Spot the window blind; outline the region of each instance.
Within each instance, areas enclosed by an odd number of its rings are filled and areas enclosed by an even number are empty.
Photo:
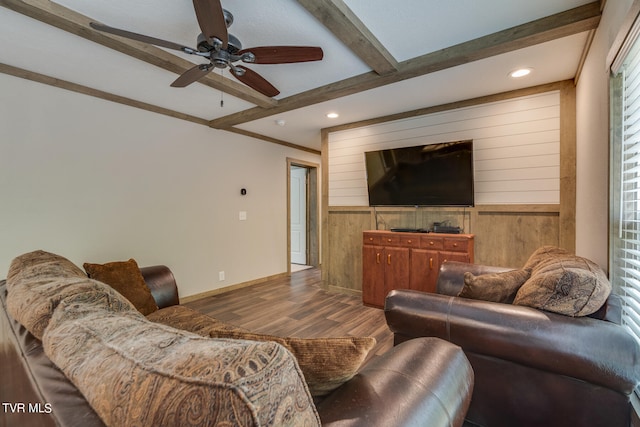
[[[612,226],[611,241],[612,245],[610,277],[615,289],[623,298],[623,323],[640,341],[640,43],[636,40],[629,48],[618,72],[612,78],[611,93],[612,144],[611,148],[612,196]]]

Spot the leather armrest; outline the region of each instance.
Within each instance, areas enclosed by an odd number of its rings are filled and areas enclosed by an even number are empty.
[[[460,348],[442,340],[431,338],[422,338],[408,341],[397,346],[366,364],[357,375],[328,396],[317,407],[323,426],[340,427],[397,426],[437,426],[458,427],[462,425],[470,403],[474,381],[474,374],[470,364]]]
[[[497,273],[512,270],[511,268],[507,268],[494,266],[490,266],[453,261],[447,261],[441,265],[438,276],[436,289],[438,294],[457,296],[464,286],[464,272],[470,272],[476,276],[486,274]]]
[[[141,273],[155,300],[159,308],[163,308],[174,305],[179,305],[179,298],[177,286],[174,275],[168,267],[163,265],[158,265],[139,268]]]
[[[445,339],[462,347],[465,351],[510,361],[542,370],[576,378],[613,389],[629,395],[640,382],[640,348],[634,338],[620,325],[587,317],[574,318],[531,308],[407,290],[395,290],[388,294],[385,305],[385,314],[388,326],[402,340],[411,338],[433,336]]]

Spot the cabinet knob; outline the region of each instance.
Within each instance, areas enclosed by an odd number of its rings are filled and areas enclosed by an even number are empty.
[[[411,244],[412,242],[412,240],[408,240],[407,243]]]
[[[387,261],[388,265],[391,265],[391,254],[388,254],[387,257]]]
[[[430,258],[429,261],[429,268],[432,269],[433,269],[433,258]]]
[[[454,243],[453,246],[454,247],[458,247],[458,243]]]
[[[388,238],[388,242],[392,242],[392,239],[390,238]]]

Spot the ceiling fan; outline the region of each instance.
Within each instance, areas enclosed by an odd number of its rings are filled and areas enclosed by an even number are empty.
[[[99,23],[91,22],[90,26],[97,30],[158,46],[181,51],[185,53],[200,56],[208,59],[210,63],[196,65],[183,73],[170,85],[174,87],[184,87],[203,77],[215,68],[229,68],[232,74],[241,82],[261,93],[272,98],[280,93],[274,86],[256,72],[241,65],[235,65],[239,60],[245,63],[266,64],[277,64],[316,61],[323,59],[323,52],[320,47],[298,46],[266,46],[243,49],[239,39],[228,33],[227,29],[233,22],[233,15],[228,11],[223,9],[219,0],[192,0],[198,23],[202,32],[197,39],[197,48],[195,49],[172,42],[104,25]]]

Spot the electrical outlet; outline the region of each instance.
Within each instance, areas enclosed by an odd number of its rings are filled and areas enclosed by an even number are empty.
[[[224,271],[220,271],[219,274],[219,281],[224,281],[225,279],[225,273]]]

